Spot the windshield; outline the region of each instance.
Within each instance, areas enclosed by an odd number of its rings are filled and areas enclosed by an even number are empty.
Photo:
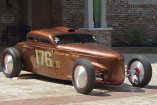
[[[56,36],[55,35],[54,40],[57,45],[65,44],[78,43],[96,43],[97,41],[96,37],[92,35],[84,34],[65,34],[67,35],[62,35]]]

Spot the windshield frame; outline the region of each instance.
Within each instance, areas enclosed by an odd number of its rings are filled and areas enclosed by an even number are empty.
[[[97,43],[98,41],[96,37],[94,36],[96,35],[86,34],[82,34],[74,33],[72,34],[67,34],[57,35],[53,37],[54,44],[55,43],[58,47],[58,45],[71,44],[86,43]],[[71,38],[71,42],[67,43],[69,42],[66,43],[62,43],[67,39],[64,38],[66,38],[70,41]],[[81,39],[84,41],[79,41],[77,40],[82,40],[78,38],[83,38],[83,37],[87,39]],[[88,40],[87,37],[91,38]],[[75,41],[72,41],[73,40]]]

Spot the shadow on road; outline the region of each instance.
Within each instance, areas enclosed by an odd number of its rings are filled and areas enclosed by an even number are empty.
[[[120,85],[110,85],[96,84],[96,88],[95,86],[96,89],[104,90],[108,90],[110,92],[127,92],[131,93],[129,92],[133,93],[137,93],[146,92],[143,90],[148,89],[153,89],[157,90],[157,86],[154,86],[148,85],[145,87],[139,88],[141,87],[135,87],[130,84],[131,85],[124,83]]]
[[[29,73],[31,74],[22,74],[17,78],[20,79],[36,79],[47,82],[51,82],[55,83],[68,85],[72,86],[72,82],[70,81],[61,80],[50,78],[43,76],[35,74]]]
[[[103,97],[107,96],[111,96],[111,95],[107,93],[111,92],[110,93],[114,92],[127,93],[145,93],[145,89],[151,89],[155,90],[153,89],[157,90],[157,86],[153,86],[149,85],[144,88],[134,87],[130,84],[122,83],[124,84],[118,85],[108,85],[100,84],[96,84],[93,91],[90,93],[89,94],[89,95],[94,96],[99,96]],[[59,80],[46,77],[38,75],[32,74],[23,74],[21,75],[17,78],[22,79],[36,79],[47,82],[61,84],[72,86],[72,82],[71,81]]]
[[[157,86],[148,85],[144,88],[149,89],[156,89],[157,91]]]
[[[115,95],[120,96],[122,96],[128,94],[128,95],[131,94],[138,94],[142,93],[147,94],[150,92],[148,91],[154,91],[152,92],[157,93],[157,86],[153,86],[149,85],[143,88],[130,86],[130,85],[124,83],[121,85],[108,85],[96,84],[96,86],[97,87],[93,88],[98,90],[96,91],[93,90],[91,93],[87,94],[93,96],[105,97],[112,96],[117,96]],[[152,90],[149,90],[150,89]]]

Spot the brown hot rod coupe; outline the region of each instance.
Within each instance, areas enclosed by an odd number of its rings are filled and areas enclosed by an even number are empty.
[[[129,79],[129,80],[133,86],[137,86],[142,87],[146,86],[150,81],[152,76],[152,68],[150,63],[147,58],[142,55],[137,55],[132,58],[128,63],[127,67],[124,67],[124,57],[117,52],[106,48],[99,45],[95,36],[88,32],[69,28],[61,27],[50,29],[43,29],[32,31],[27,34],[27,41],[19,43],[14,47],[7,48],[2,52],[1,66],[0,68],[4,73],[6,77],[10,78],[18,76],[20,73],[21,69],[41,75],[46,76],[52,78],[64,80],[71,80],[77,92],[81,93],[86,94],[92,91],[96,83],[108,84],[115,85],[119,85],[123,83],[126,75]],[[125,68],[127,73],[125,75]]]

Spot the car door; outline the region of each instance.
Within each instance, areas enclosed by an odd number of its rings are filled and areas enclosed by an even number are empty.
[[[53,53],[54,49],[53,46],[49,40],[42,38],[36,38],[34,43],[33,44],[29,44],[29,46],[31,49],[28,48],[27,50],[30,55],[29,54],[30,58],[30,61],[32,65],[33,69],[33,73],[34,72],[41,75],[49,77],[55,78],[56,75],[54,59],[54,51]]]

